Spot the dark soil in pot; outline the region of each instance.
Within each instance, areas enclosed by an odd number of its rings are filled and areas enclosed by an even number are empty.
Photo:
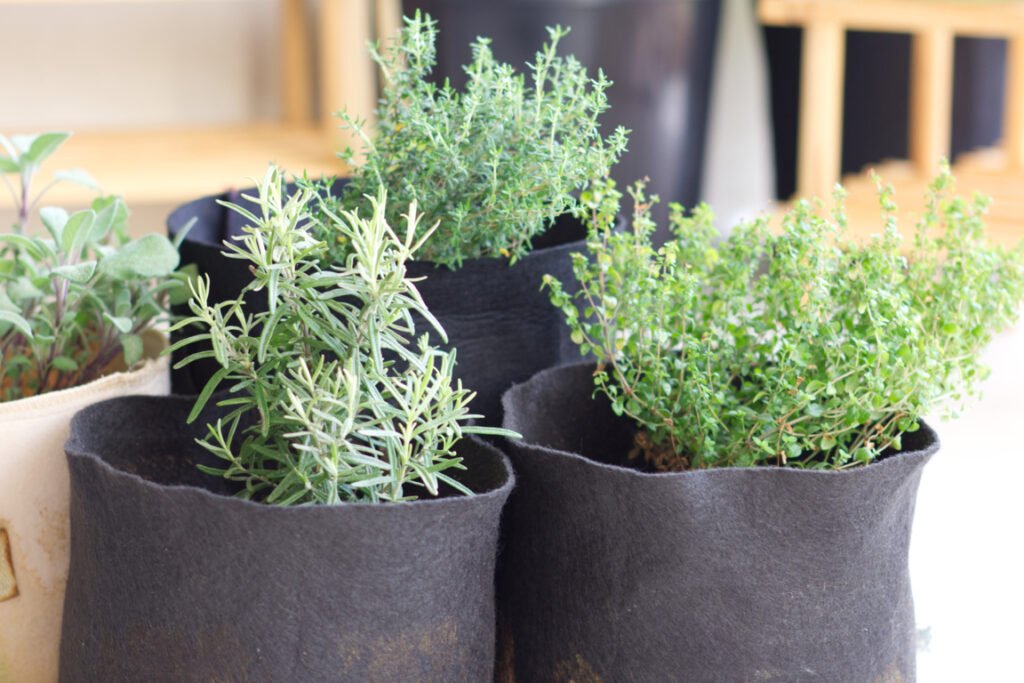
[[[635,429],[629,420],[616,417],[603,397],[593,398],[592,365],[580,364],[545,371],[504,394],[505,426],[524,435],[507,448],[519,481],[505,513],[499,572],[499,680],[544,681],[830,682],[891,683],[915,680],[915,633],[907,557],[915,498],[922,468],[938,448],[938,439],[927,425],[904,438],[904,451],[865,467],[842,472],[765,467],[662,473],[641,472],[627,459]]]
[[[427,306],[447,332],[450,347],[458,349],[455,376],[478,394],[470,408],[483,416],[482,424],[497,425],[501,422],[501,394],[514,383],[524,381],[539,370],[578,359],[580,353],[570,341],[561,313],[552,306],[546,292],[541,291],[542,275],[551,274],[566,283],[573,283],[570,253],[584,251],[585,230],[580,222],[566,215],[533,242],[534,249],[512,267],[503,259],[470,259],[457,271],[420,261],[409,265],[410,276],[427,278],[416,284]],[[194,263],[211,278],[211,301],[234,298],[251,277],[243,262],[221,256],[222,241],[240,233],[243,223],[240,216],[216,203],[218,199],[244,204],[239,193],[202,198],[177,208],[168,218],[168,231],[173,237],[195,217],[196,223],[181,247],[182,263]],[[208,358],[173,373],[175,393],[197,393],[218,367]],[[255,309],[266,306],[265,299],[254,297],[250,304]],[[418,330],[429,331],[426,321],[418,321]],[[346,181],[340,179],[333,189],[338,191]],[[187,309],[182,307],[174,312],[185,313]]]
[[[458,448],[468,468],[459,478],[479,494],[395,504],[353,504],[284,508],[233,499],[225,481],[199,472],[194,465],[210,458],[193,440],[204,433],[204,417],[188,428],[184,424],[193,399],[128,397],[98,404],[76,415],[67,447],[71,478],[71,560],[61,647],[61,681],[122,681],[483,681],[491,679],[494,659],[494,572],[499,515],[514,482],[506,459],[487,443],[467,438]]]

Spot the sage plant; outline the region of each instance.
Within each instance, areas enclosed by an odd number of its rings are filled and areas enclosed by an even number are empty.
[[[0,174],[15,203],[16,217],[11,233],[0,234],[0,400],[9,401],[85,384],[103,375],[120,356],[129,369],[137,365],[143,357],[142,333],[167,318],[167,308],[172,299],[186,293],[186,273],[175,273],[179,260],[177,248],[162,235],[153,234],[132,240],[127,233],[128,210],[118,197],[100,196],[86,209],[70,213],[59,207],[39,206],[46,192],[58,182],[72,182],[98,189],[91,177],[82,170],[57,171],[52,181],[35,192],[40,165],[68,139],[69,133],[51,132],[33,136],[1,137]]]

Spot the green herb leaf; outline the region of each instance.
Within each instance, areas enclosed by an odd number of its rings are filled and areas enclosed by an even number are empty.
[[[18,314],[7,310],[0,310],[0,322],[10,323],[19,333],[29,338],[33,338],[33,333],[30,324],[25,318]]]
[[[128,243],[116,252],[100,260],[100,270],[106,275],[119,279],[128,279],[136,277],[166,277],[172,273],[179,263],[179,255],[165,236],[151,234]]]
[[[38,165],[51,155],[70,137],[70,133],[64,132],[49,132],[38,135],[32,138],[27,150],[22,154],[22,163],[26,162]]]
[[[86,283],[92,278],[96,270],[97,265],[96,261],[87,261],[69,265],[58,266],[52,269],[51,273],[76,283]]]
[[[144,352],[144,344],[142,338],[136,334],[124,334],[120,336],[120,342],[126,366],[130,368],[136,365],[142,359]]]
[[[96,218],[96,214],[91,210],[84,210],[73,213],[67,220],[59,239],[55,237],[64,252],[74,259],[79,255],[91,236],[91,229]]]
[[[67,169],[58,171],[53,174],[55,180],[73,183],[89,189],[98,191],[101,189],[99,185],[91,175],[82,169],[74,168],[76,169]]]
[[[120,332],[125,334],[130,333],[134,325],[132,319],[127,317],[117,317],[104,313],[104,318],[109,322]]]
[[[62,372],[76,372],[79,368],[79,364],[71,357],[61,355],[55,357],[51,363],[52,367]]]
[[[57,244],[61,244],[62,235],[69,218],[67,211],[62,208],[56,207],[43,207],[39,212],[40,218],[43,224],[49,232]]]

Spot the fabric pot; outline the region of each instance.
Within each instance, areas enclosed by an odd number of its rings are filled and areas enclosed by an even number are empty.
[[[570,341],[561,313],[551,305],[547,293],[540,290],[542,277],[550,273],[566,283],[574,283],[570,253],[584,251],[585,230],[579,222],[566,215],[534,242],[534,249],[512,267],[503,259],[471,259],[456,271],[423,262],[409,263],[408,272],[411,277],[427,277],[416,284],[427,306],[446,331],[450,347],[457,349],[456,377],[478,394],[470,409],[484,416],[482,424],[497,425],[501,422],[501,394],[514,383],[524,381],[539,370],[579,358],[579,352]],[[170,236],[177,235],[192,219],[196,221],[181,247],[182,263],[194,263],[211,278],[211,302],[234,298],[251,278],[246,262],[222,256],[223,241],[240,234],[244,223],[239,215],[216,203],[219,199],[247,205],[238,192],[196,200],[175,210],[167,219]],[[177,371],[173,374],[175,393],[197,393],[218,368],[215,361],[207,359]],[[254,297],[248,302],[250,312],[266,309],[265,297]],[[418,320],[417,330],[430,331],[426,321]],[[334,187],[339,190],[345,181],[341,179]],[[255,188],[242,192],[253,196]],[[441,342],[432,334],[434,343]]]
[[[144,336],[144,351],[148,360],[138,370],[109,374],[86,385],[0,404],[0,598],[0,682],[31,683],[57,680],[61,618],[68,565],[69,524],[68,519],[69,496],[68,471],[63,447],[73,414],[92,403],[127,394],[166,394],[169,390],[168,357],[158,357],[167,344],[164,336],[154,333]]]
[[[643,472],[626,463],[634,432],[629,420],[615,417],[604,397],[593,398],[592,365],[574,365],[542,372],[504,394],[505,426],[524,435],[508,447],[519,484],[507,507],[499,568],[499,681],[681,681],[906,683],[915,677],[915,631],[907,559],[913,509],[922,468],[938,448],[938,438],[927,425],[905,437],[905,451],[862,468],[842,472],[763,467],[664,473]]]
[[[224,480],[200,473],[195,465],[212,459],[194,440],[219,413],[215,410],[186,427],[192,397],[153,398],[133,397],[109,401],[78,413],[66,446],[71,476],[71,560],[61,651],[61,681],[245,681],[484,681],[492,678],[494,657],[494,572],[500,510],[514,482],[507,460],[495,448],[479,440],[465,439],[458,447],[468,468],[459,478],[479,494],[397,504],[279,507],[233,498]]]

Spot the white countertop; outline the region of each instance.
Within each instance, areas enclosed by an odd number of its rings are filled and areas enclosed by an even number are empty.
[[[984,383],[982,400],[969,403],[960,419],[948,421],[930,420],[940,436],[941,450],[925,468],[920,488],[910,553],[910,563],[919,632],[918,683],[1024,683],[1024,321],[994,340],[984,355],[993,375]]]

